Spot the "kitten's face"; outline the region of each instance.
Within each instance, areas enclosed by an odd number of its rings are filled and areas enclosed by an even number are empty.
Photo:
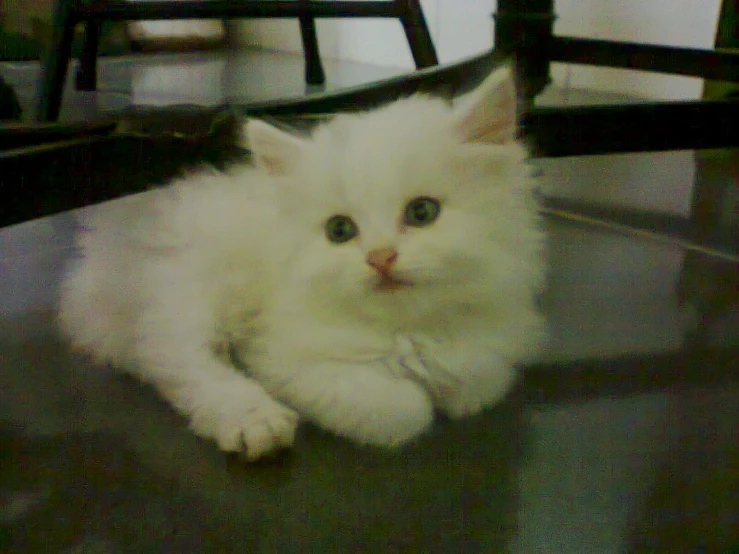
[[[516,243],[516,220],[523,207],[521,189],[526,180],[522,148],[510,139],[507,129],[492,129],[506,138],[483,144],[470,141],[467,131],[479,134],[480,128],[460,129],[471,123],[449,106],[438,100],[412,98],[368,114],[340,116],[317,132],[309,140],[291,139],[281,145],[280,158],[263,158],[263,163],[279,180],[281,209],[287,226],[294,235],[295,249],[291,259],[291,281],[323,304],[342,310],[354,308],[371,311],[391,309],[425,311],[422,307],[452,296],[463,296],[461,290],[478,291],[480,282],[490,282],[493,264],[502,264],[502,276],[510,275],[506,264],[515,264],[515,253],[509,249]],[[508,125],[510,113],[502,120]]]
[[[306,282],[321,296],[348,302],[365,299],[375,302],[398,302],[405,295],[431,288],[456,287],[468,282],[480,271],[479,247],[490,235],[489,205],[496,195],[481,189],[469,167],[464,167],[465,156],[452,146],[434,151],[429,144],[424,147],[418,142],[399,145],[378,143],[373,147],[367,144],[340,143],[335,137],[319,136],[313,153],[305,164],[299,164],[291,191],[300,188],[306,193],[294,193],[282,198],[283,212],[293,225],[300,244],[293,258],[295,280]],[[391,158],[402,147],[403,164]],[[332,147],[321,143],[334,139]]]

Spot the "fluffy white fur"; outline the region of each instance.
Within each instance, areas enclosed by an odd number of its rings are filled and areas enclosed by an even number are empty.
[[[434,407],[455,418],[473,414],[503,398],[515,379],[514,365],[539,349],[544,329],[534,301],[544,282],[543,237],[527,171],[524,148],[515,141],[515,91],[509,67],[494,72],[477,90],[453,105],[431,97],[411,97],[367,113],[339,115],[304,139],[258,122],[249,123],[245,132],[257,163],[221,173],[205,169],[167,187],[105,204],[84,220],[79,242],[80,251],[62,287],[59,321],[76,346],[153,384],[168,402],[189,418],[192,430],[228,451],[243,451],[253,459],[292,443],[299,415],[339,435],[377,445],[398,445],[418,436],[432,423]],[[375,291],[376,273],[365,261],[370,250],[391,247],[399,252],[394,274],[415,283],[397,290]],[[441,203],[441,215],[432,225],[419,228],[402,225],[405,203],[418,196],[434,197]],[[360,235],[343,245],[327,241],[324,223],[336,213],[353,217]],[[249,377],[229,362],[229,347],[251,368]]]

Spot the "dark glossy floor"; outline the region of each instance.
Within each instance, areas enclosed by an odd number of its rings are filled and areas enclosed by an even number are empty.
[[[736,252],[738,176],[735,152],[671,152],[537,161],[546,195],[563,202],[588,202],[614,211],[624,207],[685,219],[708,244],[730,245],[716,252],[691,244],[551,217],[549,224],[552,248],[550,289],[544,301],[554,335],[550,350],[540,364],[525,369],[519,389],[504,404],[479,417],[457,423],[441,423],[415,445],[393,453],[355,447],[306,426],[291,456],[272,464],[245,467],[189,434],[184,423],[144,387],[71,355],[58,336],[53,325],[53,304],[60,272],[73,242],[73,214],[63,214],[0,230],[0,552],[200,552],[515,552],[519,553],[726,552],[739,547],[739,263]],[[294,58],[270,55],[270,84],[258,89],[261,95],[293,95],[302,80],[302,69]],[[333,87],[361,81],[361,67],[338,63],[328,70]],[[67,94],[66,118],[85,112],[88,95]],[[161,102],[188,102],[196,98],[169,94],[162,83],[149,92]],[[111,80],[128,104],[134,84],[124,76]],[[550,90],[544,101],[562,102],[574,95]],[[228,91],[217,84],[209,94],[219,98]],[[604,97],[583,93],[578,98],[600,102]],[[379,78],[383,70],[375,67],[365,80]],[[177,70],[187,76],[189,65],[182,63]],[[82,171],[74,166],[49,171]]]

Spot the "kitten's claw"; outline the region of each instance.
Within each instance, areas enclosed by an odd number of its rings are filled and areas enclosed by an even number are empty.
[[[291,447],[293,443],[298,420],[297,414],[291,410],[278,405],[280,409],[278,413],[269,413],[263,412],[258,416],[259,420],[254,422],[249,428],[242,431],[241,438],[241,447],[244,457],[250,462],[269,454]]]

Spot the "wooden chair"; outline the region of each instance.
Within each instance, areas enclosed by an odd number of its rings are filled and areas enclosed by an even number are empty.
[[[54,36],[43,66],[37,117],[42,121],[55,121],[58,117],[71,51],[71,47],[75,26],[80,23],[85,25],[82,51],[76,82],[78,90],[95,90],[97,77],[97,60],[101,25],[105,21],[266,18],[299,18],[304,51],[306,80],[309,84],[321,84],[326,80],[320,58],[315,23],[315,18],[395,18],[401,20],[417,69],[439,64],[419,0],[353,1],[270,0],[152,1],[134,3],[123,0],[58,0],[54,17]]]
[[[668,74],[691,76],[720,81],[739,82],[739,53],[717,49],[707,50],[554,35],[554,29],[556,0],[498,0],[495,18],[495,50],[501,53],[507,53],[516,57],[525,94],[530,101],[550,82],[550,66],[552,62],[569,63],[628,69],[636,69]],[[736,18],[732,15],[729,32],[737,33]],[[723,4],[728,5],[735,0],[725,0]]]

